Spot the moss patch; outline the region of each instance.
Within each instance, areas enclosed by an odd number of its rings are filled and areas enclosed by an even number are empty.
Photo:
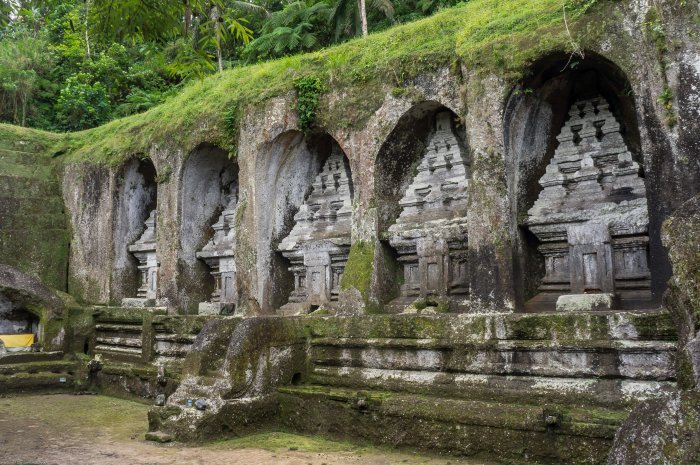
[[[358,290],[362,295],[366,303],[367,300],[372,277],[374,255],[375,249],[374,244],[366,241],[356,241],[351,247],[346,267],[340,285],[343,290],[354,288]]]

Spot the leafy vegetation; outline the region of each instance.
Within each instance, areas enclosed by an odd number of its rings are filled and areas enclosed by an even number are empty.
[[[359,15],[357,0],[179,0],[0,0],[0,121],[51,130],[67,131],[94,127],[114,118],[142,112],[165,101],[190,81],[253,62],[316,50],[359,34],[356,21],[360,16],[368,18],[370,30],[385,29],[398,21],[414,19],[455,3],[456,0],[444,0],[416,16],[393,17],[395,7],[403,11],[416,6],[415,0],[373,0],[368,3],[368,15]]]
[[[322,83],[318,77],[314,76],[305,76],[295,80],[294,83],[295,90],[297,91],[297,110],[299,117],[299,125],[302,130],[310,128],[314,122],[319,101],[319,95],[323,89]]]
[[[466,3],[437,13],[430,17],[373,34],[368,38],[356,38],[339,45],[300,55],[286,56],[275,60],[244,66],[237,66],[202,80],[194,80],[178,88],[175,95],[144,113],[114,120],[91,130],[71,133],[64,138],[62,149],[70,159],[89,159],[99,163],[118,164],[130,156],[147,153],[150,147],[177,139],[179,149],[187,151],[204,142],[216,144],[234,153],[240,118],[273,97],[293,92],[295,79],[315,75],[324,86],[314,118],[318,124],[335,129],[362,126],[379,107],[390,89],[408,85],[413,77],[439,67],[454,69],[456,64],[479,74],[494,74],[516,84],[533,60],[550,51],[571,50],[571,38],[564,26],[562,0],[543,0],[536,2],[525,0],[472,0]],[[614,15],[586,15],[595,5],[595,0],[565,0],[568,23],[571,32],[585,48],[587,40],[598,40],[594,34],[603,32],[605,19]],[[142,76],[145,82],[156,83],[168,76],[150,72],[146,67],[135,62],[121,72],[109,74],[118,78],[115,84],[105,85],[109,95],[119,95],[126,88],[126,95],[132,94],[139,85],[122,87],[123,82],[136,82]],[[343,98],[330,103],[323,92],[331,89]],[[160,87],[153,83],[155,92],[171,92],[172,83]],[[128,55],[134,51],[129,45],[115,45]],[[596,29],[591,32],[588,16],[595,19]],[[156,55],[148,55],[154,63],[160,62]],[[395,19],[401,12],[396,6]],[[113,109],[125,104],[123,99]],[[107,50],[108,57],[116,54]]]

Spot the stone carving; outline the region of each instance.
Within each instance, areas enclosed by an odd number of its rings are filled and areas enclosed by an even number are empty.
[[[199,314],[233,314],[238,296],[236,281],[235,250],[235,231],[234,224],[238,200],[237,193],[233,191],[225,208],[216,222],[212,226],[215,232],[212,238],[196,256],[204,261],[211,269],[211,273],[215,281],[215,289],[212,294],[210,302],[203,302],[199,304]]]
[[[539,182],[543,189],[533,207],[529,210],[526,225],[541,242],[539,249],[544,256],[546,274],[539,289],[540,293],[527,304],[532,308],[550,309],[561,294],[605,293],[620,299],[623,307],[640,306],[651,299],[648,260],[648,216],[646,191],[639,164],[635,162],[622,137],[621,128],[603,97],[577,101],[570,109],[568,120],[557,137],[559,144],[551,161]]]
[[[449,300],[451,310],[466,308],[469,291],[467,276],[467,208],[468,166],[464,158],[464,153],[453,131],[450,112],[441,112],[436,117],[436,129],[429,141],[425,152],[418,166],[418,172],[399,203],[402,210],[395,224],[390,227],[388,235],[390,244],[397,250],[399,263],[403,266],[404,283],[401,287],[401,296],[390,304],[390,308],[401,310],[417,299],[436,298]]]
[[[352,187],[350,174],[344,156],[337,147],[331,154],[312,184],[312,191],[294,217],[295,224],[290,234],[281,241],[278,249],[291,263],[290,271],[294,272],[294,290],[289,299],[289,303],[281,308],[282,314],[293,314],[310,310],[314,307],[337,301],[341,278],[346,265],[350,247],[351,218],[352,210]]]
[[[128,247],[128,251],[134,255],[139,262],[138,267],[141,274],[141,285],[137,292],[137,298],[127,298],[122,300],[122,306],[141,307],[147,307],[154,306],[157,295],[157,277],[159,264],[157,259],[156,244],[156,211],[154,208],[144,223],[146,228],[140,238],[133,244]]]

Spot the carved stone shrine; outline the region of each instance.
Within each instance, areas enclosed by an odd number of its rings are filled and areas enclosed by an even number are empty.
[[[449,301],[449,309],[454,310],[465,309],[469,292],[467,273],[467,235],[468,165],[465,159],[465,153],[453,131],[451,113],[443,112],[436,115],[435,131],[429,140],[427,147],[418,167],[416,175],[399,203],[402,210],[395,224],[389,228],[389,242],[398,254],[398,260],[403,268],[403,283],[400,288],[400,297],[390,303],[390,308],[398,312],[418,299],[440,299]]]
[[[625,308],[641,308],[651,300],[650,273],[648,266],[648,215],[646,191],[639,164],[635,162],[622,136],[621,127],[603,97],[576,101],[569,111],[569,118],[557,138],[559,145],[539,182],[543,189],[534,205],[528,212],[527,227],[540,241],[539,250],[545,259],[545,275],[537,295],[526,305],[552,309],[560,295],[605,294],[611,296],[610,305]]]
[[[340,283],[349,254],[351,239],[352,185],[349,168],[344,155],[335,147],[313,183],[311,192],[294,217],[295,224],[290,234],[281,241],[278,251],[291,262],[290,270],[294,275],[294,289],[287,304],[280,309],[280,313],[287,314],[304,313],[322,305],[337,301]]]
[[[235,231],[234,224],[238,200],[235,190],[231,195],[229,201],[216,222],[212,226],[215,235],[211,239],[196,256],[204,261],[211,269],[211,273],[215,281],[215,288],[209,302],[200,302],[199,307],[199,314],[215,315],[222,314],[229,314],[234,312],[238,294],[236,283],[235,246]]]
[[[158,263],[156,247],[156,211],[154,208],[150,213],[145,222],[146,229],[137,241],[128,247],[128,251],[133,254],[138,261],[138,269],[141,275],[141,285],[137,292],[137,298],[127,298],[122,300],[122,306],[141,307],[150,307],[155,305],[157,296],[157,285]]]

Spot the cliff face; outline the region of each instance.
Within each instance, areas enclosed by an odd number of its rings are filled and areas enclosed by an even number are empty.
[[[646,401],[635,408],[618,433],[608,461],[609,465],[693,464],[700,462],[700,436],[698,429],[700,418],[700,339],[699,335],[700,325],[700,197],[696,196],[685,202],[663,225],[663,242],[668,249],[673,268],[673,276],[664,297],[664,304],[674,320],[678,331],[678,347],[676,355],[677,381],[681,391],[669,398]]]
[[[59,136],[39,131],[0,125],[0,263],[13,266],[22,271],[39,278],[47,285],[55,289],[66,291],[70,229],[64,210],[64,204],[61,192],[61,164],[52,158],[52,148]]]

